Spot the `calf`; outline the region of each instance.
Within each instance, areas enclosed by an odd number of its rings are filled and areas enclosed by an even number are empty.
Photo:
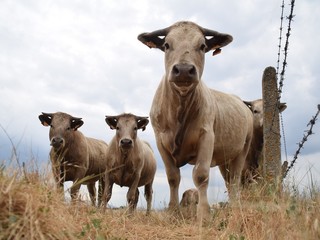
[[[116,129],[116,134],[111,141],[109,145],[107,168],[105,175],[105,188],[103,198],[104,206],[106,206],[112,195],[112,188],[114,183],[121,186],[125,186],[129,187],[127,195],[127,201],[129,205],[129,210],[130,214],[136,208],[139,195],[138,187],[145,186],[145,196],[147,203],[147,214],[149,214],[151,208],[152,194],[152,186],[156,170],[156,162],[153,151],[148,143],[139,139],[137,135],[137,130],[140,129],[145,130],[146,127],[149,121],[146,117],[139,117],[132,114],[123,114],[116,116],[106,116],[105,120],[111,129]]]
[[[102,181],[103,177],[101,176],[106,169],[106,159],[108,146],[104,141],[86,137],[79,131],[76,130],[84,124],[81,118],[77,118],[62,112],[55,113],[42,113],[39,118],[43,126],[50,126],[49,137],[51,147],[50,156],[54,178],[58,187],[63,189],[63,183],[66,181],[73,181],[73,185],[71,188],[71,197],[73,201],[76,198],[81,184],[87,184],[87,186],[92,204],[95,205],[96,193],[95,182],[98,180]],[[99,185],[98,207],[100,205],[103,190],[99,187],[103,185],[101,181]]]

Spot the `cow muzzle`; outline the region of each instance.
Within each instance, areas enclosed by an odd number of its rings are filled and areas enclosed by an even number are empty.
[[[58,149],[64,146],[64,139],[60,137],[54,137],[53,139],[52,137],[51,143],[52,144],[50,144],[53,148]]]
[[[133,147],[133,141],[131,139],[123,138],[125,139],[121,139],[119,143],[121,149],[125,149],[125,150],[129,149]]]
[[[184,96],[186,95],[197,86],[198,82],[198,76],[197,71],[195,66],[191,64],[175,64],[172,68],[170,75],[170,79],[169,80],[176,91],[178,91],[180,95]]]

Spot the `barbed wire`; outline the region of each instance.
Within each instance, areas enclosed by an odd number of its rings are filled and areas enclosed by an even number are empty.
[[[320,112],[320,104],[317,105],[318,109],[315,116],[313,116],[307,125],[308,126],[310,126],[309,130],[306,130],[304,135],[302,139],[298,144],[298,148],[295,154],[291,163],[287,168],[283,176],[283,179],[287,176],[288,172],[292,169],[304,144],[308,139],[309,136],[313,134],[314,134],[312,130],[314,125],[315,125],[317,118]]]
[[[283,23],[284,16],[283,18],[284,10],[284,0],[282,2],[281,8],[282,8],[281,12],[280,23],[279,40],[278,50],[278,54],[276,55],[278,55],[276,71],[277,77],[279,73],[280,58],[281,52],[282,37]]]
[[[278,97],[279,103],[281,97],[284,79],[285,72],[287,65],[287,58],[289,46],[289,38],[291,34],[291,24],[294,17],[293,13],[295,2],[295,0],[292,0],[290,6],[291,4],[290,15],[286,18],[290,21],[288,21],[288,26],[286,36],[286,40],[284,48],[284,57],[282,65],[282,69],[280,74],[280,78],[278,92]],[[282,12],[281,19],[281,24],[280,28],[282,28],[283,16],[283,14]],[[282,38],[282,29],[280,31],[280,42]],[[279,46],[279,50],[278,55],[280,55],[280,48]],[[283,2],[282,9],[284,8],[284,4]],[[281,44],[279,44],[280,45],[281,47]]]
[[[285,73],[287,65],[288,48],[289,44],[289,38],[291,34],[291,23],[294,17],[293,13],[295,2],[295,0],[292,0],[290,6],[291,4],[290,15],[286,18],[289,20],[288,25],[286,36],[286,40],[284,50],[284,60],[283,60],[281,73],[279,75],[280,58],[281,54],[282,42],[283,22],[284,18],[284,9],[285,5],[284,0],[282,1],[281,10],[280,22],[279,35],[278,54],[276,72],[277,80],[280,78],[278,89],[277,100],[277,102],[273,111],[273,115],[272,120],[269,131],[271,131],[273,127],[276,115],[277,114],[279,114],[280,101],[281,97]],[[284,127],[282,114],[280,120],[281,123],[284,149],[285,149],[286,160],[287,160],[286,141]]]

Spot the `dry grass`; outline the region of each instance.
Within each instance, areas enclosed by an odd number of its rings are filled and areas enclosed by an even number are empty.
[[[301,194],[293,194],[285,191],[281,197],[272,196],[262,197],[261,191],[256,189],[245,193],[240,202],[212,211],[212,220],[201,226],[192,218],[171,215],[166,211],[153,211],[150,216],[145,216],[145,210],[139,210],[132,216],[127,215],[126,209],[113,210],[109,208],[105,213],[83,202],[73,205],[65,202],[63,196],[55,191],[47,176],[43,176],[34,171],[22,174],[3,168],[0,171],[0,239],[110,239],[117,240],[124,239],[232,239],[320,239],[320,199],[319,192],[313,190],[312,194],[305,195]]]

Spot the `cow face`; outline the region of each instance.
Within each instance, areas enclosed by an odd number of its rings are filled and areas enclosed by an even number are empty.
[[[134,143],[136,138],[137,138],[137,130],[140,129],[145,130],[146,127],[148,123],[149,122],[148,117],[139,117],[132,114],[121,114],[123,115],[113,116],[106,116],[105,120],[108,125],[109,125],[111,129],[115,129],[116,131],[116,136],[118,143],[119,148],[122,150],[129,150],[129,149],[134,147]]]
[[[73,132],[83,125],[84,122],[79,118],[73,117],[70,115],[65,113],[60,112],[56,113],[42,113],[39,117],[40,120],[43,126],[50,126],[49,137],[50,143],[53,148],[57,150],[61,149],[62,148],[66,145],[66,143],[70,142],[72,137]]]
[[[165,52],[165,67],[167,79],[170,83],[173,89],[182,96],[186,96],[195,89],[201,78],[203,72],[205,57],[204,58],[205,53],[211,50],[215,50],[215,53],[220,53],[221,49],[220,48],[229,44],[232,40],[232,36],[203,28],[194,23],[185,21],[183,22],[179,22],[167,28],[148,33],[139,34],[138,39],[150,48],[158,48]]]
[[[263,128],[263,100],[261,99],[256,99],[258,100],[250,101],[244,101],[245,104],[249,107],[253,114],[254,125],[254,129],[257,130],[259,130],[262,134]],[[286,103],[280,103],[279,106],[279,112],[281,113],[283,111],[287,108]]]

